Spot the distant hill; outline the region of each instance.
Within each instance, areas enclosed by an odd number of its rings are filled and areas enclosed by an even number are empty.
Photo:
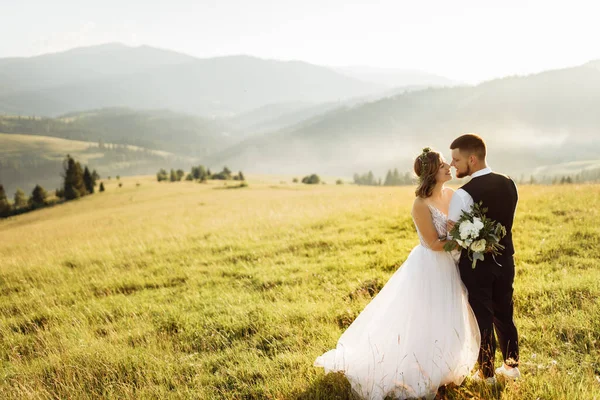
[[[220,122],[205,119],[195,116],[176,113],[165,110],[147,110],[141,111],[122,108],[105,109],[65,114],[58,118],[6,117],[0,116],[0,133],[16,133],[42,135],[97,143],[101,141],[113,143],[134,145],[153,150],[161,150],[193,157],[205,156],[233,144],[235,140],[229,135],[227,126]]]
[[[383,90],[384,86],[360,81],[327,68],[298,61],[275,61],[246,56],[234,56],[200,59],[170,51],[144,46],[132,48],[118,44],[110,44],[27,58],[0,59],[0,113],[30,115],[55,116],[68,112],[109,107],[126,107],[142,109],[166,109],[206,116],[227,116],[252,110],[269,104],[291,102],[321,103],[373,94]]]
[[[179,156],[163,151],[153,151],[134,146],[71,140],[45,136],[13,134],[0,134],[0,182],[11,197],[18,187],[25,190],[28,195],[35,185],[39,184],[48,190],[56,189],[62,184],[63,160],[68,153],[82,163],[97,171],[104,180],[109,176],[124,175],[153,174],[160,168],[182,168],[188,170],[194,159]]]
[[[513,174],[525,174],[537,166],[584,159],[597,159],[600,144],[600,70],[594,62],[579,67],[552,71],[521,77],[512,77],[486,82],[474,87],[433,88],[403,94],[365,104],[335,109],[309,121],[244,141],[211,157],[214,163],[226,163],[234,168],[252,169],[257,172],[300,173],[306,171],[346,175],[371,169],[381,174],[385,169],[396,166],[409,171],[413,159],[423,146],[429,145],[448,153],[448,147],[453,138],[465,132],[479,132],[488,142],[490,163],[494,168]]]
[[[531,174],[536,182],[550,183],[559,179],[562,177],[572,177],[574,180],[587,181],[591,180],[600,181],[600,157],[593,160],[576,161],[551,165],[546,165],[535,168]]]

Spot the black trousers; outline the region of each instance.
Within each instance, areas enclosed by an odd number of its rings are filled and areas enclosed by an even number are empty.
[[[480,369],[485,377],[490,377],[494,375],[494,360],[496,348],[496,341],[494,337],[494,328],[505,363],[510,366],[518,366],[519,359],[518,332],[513,320],[513,285],[515,273],[513,256],[507,256],[495,259],[503,266],[496,265],[491,257],[487,254],[484,261],[478,261],[476,268],[472,269],[470,260],[465,256],[461,257],[459,268],[463,282],[468,290],[469,302],[473,310],[478,323],[481,335],[481,346],[478,360]]]

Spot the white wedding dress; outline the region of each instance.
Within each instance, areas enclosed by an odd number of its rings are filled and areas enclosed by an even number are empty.
[[[433,251],[427,247],[417,228],[421,244],[413,249],[404,263],[392,276],[379,293],[365,308],[339,339],[336,348],[316,358],[315,365],[324,368],[325,372],[340,371],[344,373],[354,390],[364,399],[383,399],[387,396],[400,399],[425,397],[433,400],[439,387],[451,383],[460,384],[469,373],[477,360],[480,343],[479,329],[474,315],[468,303],[467,292],[460,278],[458,268],[452,255],[443,251]],[[440,237],[445,237],[447,217],[440,211],[430,205],[433,222]]]

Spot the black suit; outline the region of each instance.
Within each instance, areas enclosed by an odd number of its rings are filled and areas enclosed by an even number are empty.
[[[483,206],[488,208],[487,217],[500,223],[507,229],[507,235],[499,242],[506,247],[500,256],[495,256],[496,261],[502,266],[497,265],[491,255],[487,254],[483,261],[478,261],[475,269],[472,269],[472,261],[468,258],[466,250],[462,252],[459,264],[461,278],[469,292],[469,301],[478,322],[481,334],[481,347],[478,361],[485,377],[490,377],[494,375],[494,359],[496,344],[493,334],[494,327],[506,363],[510,366],[517,366],[519,358],[517,329],[513,321],[513,284],[515,273],[515,269],[513,257],[514,251],[511,232],[518,198],[517,190],[513,181],[506,176],[495,173],[491,173],[474,178],[462,187],[473,199],[475,203],[482,202]]]

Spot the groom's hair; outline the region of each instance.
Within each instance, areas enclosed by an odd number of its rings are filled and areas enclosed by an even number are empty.
[[[486,154],[486,146],[484,140],[480,136],[473,134],[466,134],[459,137],[452,142],[450,146],[450,150],[458,149],[462,152],[466,152],[470,155],[473,154],[480,160],[485,160]]]

